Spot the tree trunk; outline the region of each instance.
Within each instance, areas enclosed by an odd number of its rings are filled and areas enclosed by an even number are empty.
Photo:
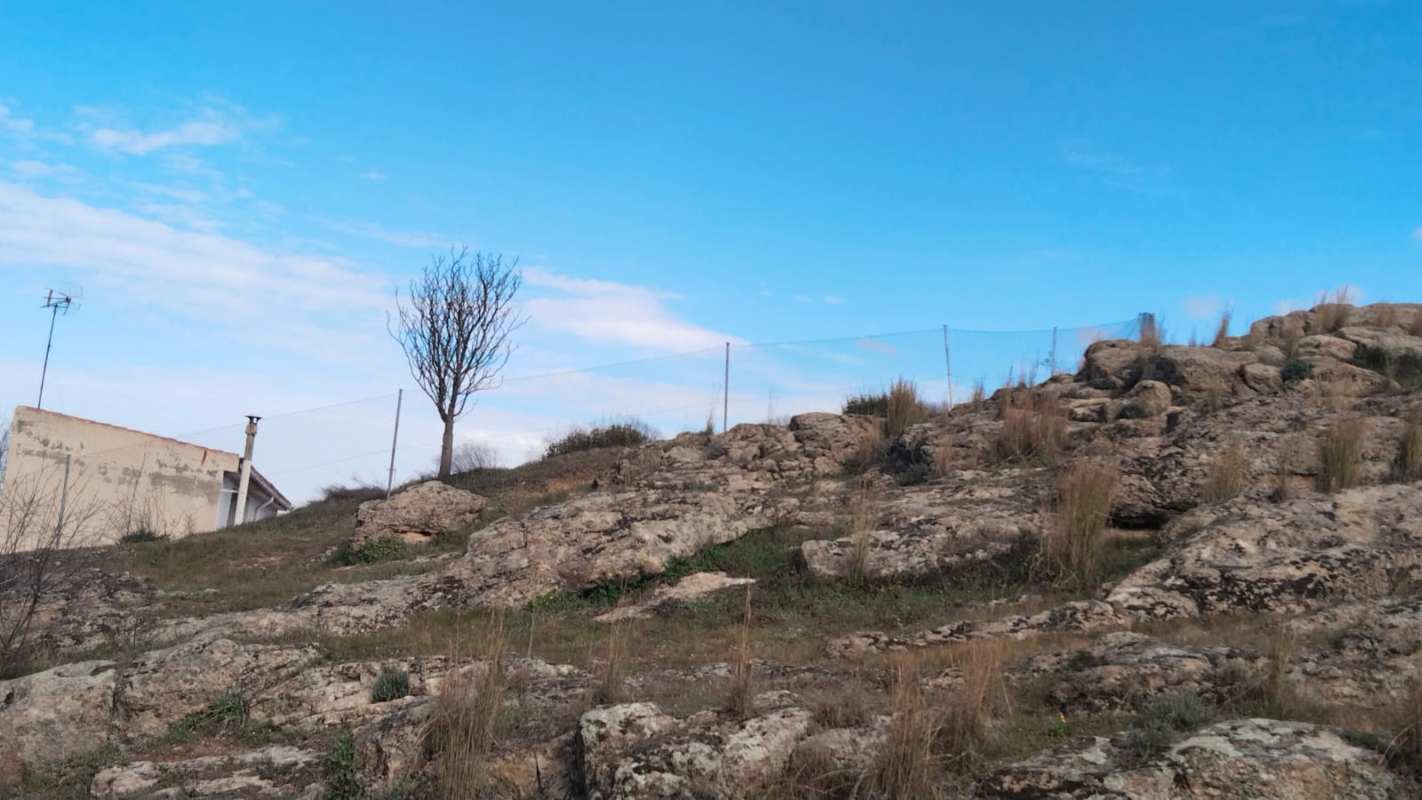
[[[454,436],[454,416],[450,415],[444,419],[444,428],[438,475],[440,479],[448,478],[451,473]]]

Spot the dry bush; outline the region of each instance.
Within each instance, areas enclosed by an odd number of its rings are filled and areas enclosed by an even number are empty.
[[[872,782],[877,796],[892,800],[915,800],[932,796],[933,751],[940,732],[939,718],[926,703],[918,681],[918,663],[909,657],[903,657],[895,664],[893,684],[890,695],[890,721],[887,735]]]
[[[884,436],[882,429],[876,425],[861,432],[856,439],[855,446],[845,464],[852,474],[863,474],[882,462],[887,451],[888,443]]]
[[[983,641],[969,643],[956,648],[951,661],[960,673],[962,682],[944,703],[939,741],[953,757],[964,758],[979,753],[989,741],[992,720],[1010,704],[1010,695],[1003,677],[1004,664],[1008,645],[1001,641]]]
[[[1287,361],[1294,361],[1298,359],[1300,342],[1303,336],[1300,325],[1290,324],[1286,322],[1280,343],[1280,348]]]
[[[898,438],[909,426],[924,421],[929,415],[928,410],[919,398],[916,383],[900,378],[892,384],[887,394],[886,410],[884,428],[885,436],[890,440]]]
[[[1319,445],[1317,487],[1321,492],[1332,492],[1356,486],[1360,478],[1362,445],[1366,432],[1366,423],[1361,419],[1353,418],[1339,421],[1330,427]]]
[[[1274,478],[1275,483],[1272,498],[1275,502],[1283,503],[1294,498],[1294,488],[1292,484],[1292,472],[1289,467],[1289,461],[1286,448],[1282,448],[1276,458]]]
[[[1377,327],[1384,328],[1390,328],[1398,325],[1398,312],[1396,306],[1389,304],[1375,306],[1375,323]]]
[[[1233,446],[1212,460],[1202,493],[1204,502],[1209,503],[1221,502],[1237,496],[1245,489],[1248,472],[1248,460],[1241,447]]]
[[[1257,683],[1257,694],[1265,714],[1278,719],[1286,719],[1297,705],[1294,691],[1289,679],[1289,665],[1295,649],[1296,642],[1292,634],[1287,631],[1278,631],[1268,638],[1268,664],[1265,673]]]
[[[593,690],[591,700],[594,705],[610,705],[626,701],[626,688],[625,684],[627,640],[630,628],[626,622],[617,621],[609,624],[605,645],[605,655],[602,671],[598,681]]]
[[[868,725],[874,718],[872,699],[862,680],[856,675],[854,679],[838,681],[821,693],[813,696],[810,702],[810,708],[814,721],[821,729],[856,728]]]
[[[986,401],[986,393],[983,379],[977,379],[974,383],[970,398],[970,402],[975,406],[980,406]],[[1422,319],[1422,315],[1419,315],[1419,319]]]
[[[1344,286],[1334,291],[1331,296],[1327,291],[1321,295],[1318,302],[1313,310],[1318,328],[1323,332],[1331,333],[1338,330],[1346,325],[1353,310],[1353,293],[1350,287]]]
[[[1072,465],[1060,479],[1057,507],[1046,528],[1041,555],[1041,565],[1050,579],[1059,584],[1073,584],[1079,587],[1094,585],[1099,573],[1101,541],[1119,485],[1119,473],[1114,465],[1097,461],[1082,460]]]
[[[1067,425],[1057,397],[1049,393],[1026,390],[1012,390],[1003,393],[998,410],[1003,425],[994,444],[994,454],[999,461],[1021,461],[1038,460],[1047,465],[1057,464],[1067,444]]]
[[[495,744],[496,727],[508,686],[503,661],[505,652],[504,621],[501,614],[494,617],[484,635],[481,648],[485,669],[472,675],[454,671],[462,655],[457,644],[451,651],[450,662],[451,672],[440,686],[426,736],[427,746],[439,755],[435,773],[435,787],[441,800],[460,800],[477,795],[489,782],[485,758]]]
[[[1399,473],[1402,480],[1410,482],[1422,479],[1422,408],[1414,408],[1407,415],[1399,453]]]
[[[456,445],[453,449],[451,459],[451,470],[453,474],[461,474],[478,470],[499,468],[499,454],[490,443],[466,441]]]
[[[952,436],[946,434],[938,438],[934,446],[932,456],[932,465],[934,477],[943,478],[951,474],[953,466]]]
[[[1211,346],[1218,348],[1224,347],[1227,343],[1229,335],[1229,331],[1232,320],[1232,311],[1226,309],[1221,315]]]
[[[1142,314],[1140,322],[1138,341],[1147,353],[1153,355],[1158,354],[1163,347],[1166,337],[1165,329],[1158,321],[1154,314]]]
[[[731,680],[726,703],[726,711],[740,720],[748,718],[754,714],[754,688],[750,641],[752,617],[752,590],[749,584],[746,589],[742,619],[737,630],[737,646],[731,666]]]

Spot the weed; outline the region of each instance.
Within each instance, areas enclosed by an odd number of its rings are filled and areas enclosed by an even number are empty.
[[[372,702],[381,703],[390,701],[408,696],[410,691],[410,677],[407,671],[390,667],[383,667],[377,677],[372,688],[371,696]]]
[[[886,392],[874,393],[865,392],[848,397],[843,404],[842,413],[847,414],[883,417],[887,416],[889,398]]]
[[[245,695],[238,691],[234,690],[223,694],[202,710],[190,713],[171,725],[167,735],[170,740],[180,742],[227,733],[245,733],[250,721],[250,707]]]
[[[1147,313],[1140,316],[1138,340],[1146,352],[1153,355],[1159,353],[1165,340],[1165,332],[1163,328],[1158,322],[1154,314]]]
[[[1203,499],[1206,503],[1221,502],[1235,497],[1242,493],[1245,487],[1248,473],[1248,459],[1241,448],[1234,446],[1215,457],[1210,464],[1206,481],[1202,491]]]
[[[1336,290],[1331,295],[1326,292],[1321,295],[1317,304],[1313,310],[1315,321],[1321,332],[1332,333],[1345,326],[1348,322],[1353,310],[1353,293],[1350,287],[1344,286]]]
[[[433,715],[425,737],[432,750],[439,754],[435,775],[437,794],[443,800],[461,800],[475,795],[487,782],[485,757],[494,745],[498,720],[507,686],[503,660],[506,645],[503,614],[495,614],[483,636],[482,649],[484,669],[471,676],[468,672],[454,671],[443,682],[437,695]],[[453,671],[461,657],[457,644],[448,660]]]
[[[1401,702],[1391,705],[1390,726],[1395,733],[1383,751],[1390,764],[1407,766],[1413,775],[1422,775],[1422,681],[1416,674],[1407,681],[1407,689]]]
[[[544,455],[545,459],[577,452],[606,448],[639,446],[657,438],[657,432],[641,420],[634,419],[627,419],[589,428],[575,428],[560,438],[547,444]]]
[[[1213,347],[1220,348],[1224,347],[1228,342],[1230,325],[1232,320],[1232,311],[1226,309],[1221,315],[1212,343]]]
[[[953,469],[953,459],[952,438],[948,435],[944,435],[937,440],[932,450],[932,473],[935,478],[944,478],[951,474]]]
[[[868,565],[872,542],[873,514],[867,486],[862,483],[852,494],[850,505],[851,514],[850,561],[847,572],[850,582],[856,585],[864,585],[869,579]]]
[[[1213,717],[1214,711],[1193,692],[1156,696],[1145,703],[1136,719],[1120,741],[1123,758],[1127,766],[1139,766],[1164,753],[1182,733],[1193,731]]]
[[[731,681],[726,704],[726,711],[740,720],[748,718],[754,714],[754,696],[753,667],[751,659],[750,634],[752,618],[751,587],[749,584],[746,589],[743,616],[737,632],[738,639],[734,659],[731,665]]]
[[[886,740],[879,758],[874,783],[879,795],[889,800],[912,800],[931,796],[931,776],[934,745],[940,731],[940,724],[926,702],[918,682],[918,664],[908,656],[895,663],[894,680],[890,695],[890,722]]]
[[[169,537],[168,536],[154,531],[148,528],[140,528],[125,534],[118,540],[120,544],[128,544],[154,542],[166,541]]]
[[[1119,474],[1115,466],[1103,462],[1079,461],[1069,468],[1060,481],[1057,507],[1047,527],[1042,550],[1043,566],[1050,577],[1059,584],[1073,584],[1080,587],[1094,585],[1100,570],[1102,538],[1119,485]]]
[[[1294,357],[1290,357],[1281,369],[1281,378],[1286,383],[1295,383],[1309,378],[1313,374],[1314,365],[1310,362]]]
[[[1003,677],[1003,668],[1007,645],[1000,641],[984,641],[965,644],[956,649],[953,661],[961,676],[960,685],[950,696],[944,706],[939,739],[950,753],[960,757],[972,757],[988,743],[991,721],[998,712],[1008,704],[1009,696]]]
[[[888,450],[888,444],[880,427],[875,426],[862,431],[857,437],[854,448],[846,463],[848,470],[854,474],[863,474],[883,462]]]
[[[923,421],[928,415],[927,410],[919,398],[916,383],[900,378],[892,384],[887,395],[886,411],[884,424],[886,437],[891,440],[897,439],[910,426]]]
[[[1013,390],[1003,393],[999,410],[1002,426],[994,443],[994,456],[1001,461],[1024,461],[1037,460],[1049,466],[1057,463],[1066,447],[1067,433],[1066,421],[1056,396],[1041,392]]]
[[[986,391],[983,379],[977,379],[974,383],[970,398],[970,402],[975,406],[980,406],[986,401]]]
[[[1339,421],[1330,427],[1319,445],[1317,487],[1321,492],[1333,492],[1356,486],[1360,478],[1362,442],[1366,432],[1366,424],[1362,419],[1353,418]]]
[[[349,730],[343,730],[335,738],[323,761],[323,771],[326,785],[325,800],[361,800],[365,794],[364,787],[360,779],[359,759],[354,739]]]
[[[593,692],[592,701],[594,705],[608,705],[624,702],[626,698],[626,688],[625,684],[627,640],[630,628],[626,622],[618,621],[609,624],[605,645],[605,655],[601,676]]]
[[[358,547],[353,547],[344,542],[333,554],[331,560],[333,564],[348,566],[368,564],[405,559],[409,552],[409,547],[403,539],[393,536],[384,535],[367,539]]]

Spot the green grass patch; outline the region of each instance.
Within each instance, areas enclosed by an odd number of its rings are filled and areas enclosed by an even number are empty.
[[[63,761],[38,769],[26,771],[17,785],[8,787],[0,781],[0,797],[25,798],[29,800],[87,800],[91,797],[90,788],[94,778],[101,770],[124,762],[127,757],[126,751],[118,744],[111,744],[90,752],[77,755]]]

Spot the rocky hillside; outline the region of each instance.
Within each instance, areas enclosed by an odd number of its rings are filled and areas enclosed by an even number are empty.
[[[0,683],[0,795],[23,797],[578,798],[1414,798],[1422,775],[1422,514],[1422,304],[1361,307],[1330,305],[1255,322],[1249,335],[1195,348],[1144,340],[1095,342],[1077,373],[1009,388],[943,413],[919,405],[905,385],[885,399],[885,417],[804,413],[784,425],[741,425],[722,435],[687,434],[638,448],[562,457],[515,471],[411,488],[387,502],[338,499],[240,530],[70,555],[63,590],[43,599],[24,657]]]

